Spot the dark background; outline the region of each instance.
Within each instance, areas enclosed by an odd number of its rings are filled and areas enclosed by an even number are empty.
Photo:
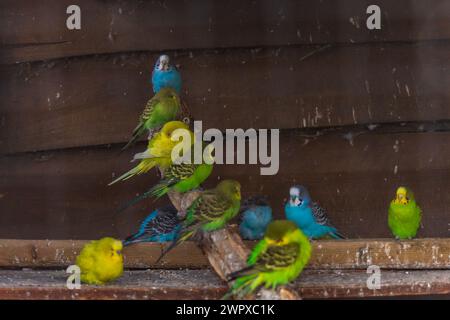
[[[387,225],[387,207],[399,184],[411,186],[424,212],[420,237],[446,237],[450,235],[450,130],[450,40],[449,0],[421,0],[377,1],[382,11],[382,30],[369,31],[366,27],[366,8],[372,1],[194,1],[76,1],[81,8],[82,30],[66,30],[66,7],[74,1],[17,1],[0,2],[0,238],[20,238],[89,239],[109,235],[126,236],[150,210],[160,204],[149,200],[119,216],[114,213],[119,204],[151,186],[159,178],[155,172],[109,187],[112,177],[129,169],[132,155],[144,149],[144,141],[122,154],[117,154],[128,138],[146,101],[152,96],[150,79],[154,61],[161,52],[168,53],[180,68],[184,82],[182,98],[186,101],[194,118],[203,121],[203,128],[280,128],[280,172],[275,176],[259,176],[259,165],[218,165],[205,186],[214,186],[219,178],[233,178],[241,181],[244,195],[268,194],[276,216],[283,217],[283,203],[293,182],[306,185],[314,198],[326,208],[333,223],[348,237],[391,237]]]

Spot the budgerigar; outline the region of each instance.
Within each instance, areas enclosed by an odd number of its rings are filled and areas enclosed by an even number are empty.
[[[271,289],[275,289],[278,285],[284,285],[296,279],[300,274],[305,266],[309,261],[312,249],[309,240],[304,234],[293,222],[286,220],[275,220],[268,225],[264,238],[254,247],[247,260],[248,267],[228,275],[228,281],[235,280],[229,291],[223,298],[228,298],[233,295],[239,298],[245,297],[261,286]]]
[[[101,285],[119,278],[123,272],[123,258],[121,250],[122,250],[123,246],[121,241],[110,237],[106,237],[99,240],[92,241],[84,246],[81,252],[76,259],[76,264],[81,270],[81,281],[85,283],[92,284]]]
[[[150,171],[153,167],[157,166],[160,168],[164,169],[170,166],[172,162],[171,157],[172,149],[180,142],[179,140],[175,141],[172,140],[172,134],[178,129],[183,129],[188,131],[191,137],[191,142],[194,142],[194,133],[189,129],[188,125],[180,121],[170,121],[165,124],[159,132],[155,134],[149,142],[146,151],[135,155],[133,160],[140,160],[139,164],[133,168],[110,183],[109,186],[117,182],[126,180],[136,175],[142,174]]]
[[[175,66],[171,65],[169,56],[165,55],[161,55],[156,61],[152,75],[152,81],[153,89],[154,93],[157,93],[163,88],[169,87],[174,89],[179,95],[181,91],[182,82],[180,74]]]
[[[396,197],[390,203],[388,211],[388,224],[394,236],[398,239],[410,239],[415,237],[421,222],[422,214],[421,209],[416,202],[413,192],[409,188],[403,187],[399,187],[396,192]]]
[[[128,237],[123,241],[123,245],[126,246],[136,243],[145,242],[162,242],[173,241],[176,237],[180,229],[180,222],[178,218],[176,209],[173,205],[169,205],[155,210],[143,220],[138,231],[134,234]]]
[[[152,98],[148,101],[144,110],[139,119],[139,123],[133,132],[130,141],[121,149],[124,150],[134,143],[145,133],[150,130],[158,128],[170,121],[175,120],[178,115],[181,115],[181,111],[180,98],[174,89],[170,88],[163,88]]]
[[[172,190],[182,194],[197,188],[209,177],[213,169],[213,164],[206,163],[194,164],[191,160],[191,163],[183,162],[176,164],[174,163],[163,171],[164,176],[159,183],[154,186],[149,190],[138,196],[121,207],[118,211],[122,211],[129,207],[150,196],[153,196],[157,198],[161,197]],[[210,152],[208,155],[212,162],[212,156]]]
[[[286,218],[294,222],[303,232],[307,236],[312,239],[318,239],[329,236],[335,239],[341,239],[346,238],[338,232],[336,228],[331,225],[327,216],[326,212],[319,204],[312,201],[307,189],[303,186],[294,186],[290,188],[290,197],[285,206],[285,210]]]
[[[242,218],[239,227],[239,231],[242,238],[248,240],[258,240],[262,239],[266,230],[267,226],[272,220],[272,210],[266,198],[261,196],[255,196],[245,200],[241,206]]]
[[[223,180],[213,189],[202,192],[192,203],[187,209],[185,218],[181,224],[181,229],[179,235],[162,254],[157,261],[161,260],[165,254],[179,244],[195,236],[200,232],[208,232],[224,228],[230,220],[238,214],[240,206],[241,194],[241,188],[240,183],[234,180]]]

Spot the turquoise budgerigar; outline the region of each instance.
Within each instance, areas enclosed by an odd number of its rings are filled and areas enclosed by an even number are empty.
[[[242,211],[241,221],[239,227],[239,231],[242,238],[248,240],[259,240],[263,237],[266,230],[267,226],[273,219],[272,214],[272,210],[266,198],[262,196],[255,196],[249,198],[245,200],[241,206],[241,213]]]
[[[133,131],[132,136],[128,143],[121,149],[124,150],[136,142],[145,132],[162,127],[166,123],[174,120],[181,115],[181,105],[179,96],[173,88],[163,88],[152,98],[147,102],[146,106],[139,119],[139,123]]]
[[[293,222],[286,220],[275,220],[268,225],[264,238],[256,244],[249,256],[247,262],[248,267],[228,275],[228,281],[235,280],[229,291],[223,298],[228,298],[231,296],[242,298],[256,290],[259,286],[263,286],[269,289],[274,289],[278,286],[287,284],[297,278],[300,274],[305,266],[309,261],[312,250],[311,245],[308,239],[303,233]]]
[[[415,237],[420,226],[422,215],[421,209],[416,202],[413,192],[409,188],[403,187],[399,187],[397,190],[395,199],[391,201],[388,211],[388,224],[394,236],[398,239],[410,239]]]
[[[290,197],[285,206],[285,214],[287,219],[292,221],[303,231],[305,235],[312,239],[320,239],[329,236],[335,239],[344,239],[345,237],[337,231],[337,229],[331,225],[327,216],[326,212],[319,204],[312,201],[308,191],[304,186],[294,186],[290,188]]]
[[[168,55],[161,55],[156,61],[152,75],[152,84],[154,93],[158,93],[162,88],[166,88],[168,87],[174,89],[179,95],[181,91],[182,82],[180,74],[176,68],[176,67],[170,64],[170,59]]]
[[[177,236],[181,226],[178,217],[178,213],[176,209],[173,205],[169,205],[155,210],[146,217],[141,224],[138,232],[126,238],[123,242],[124,247],[132,244],[144,242],[164,242],[173,241]]]
[[[237,215],[240,209],[241,191],[241,187],[239,182],[234,180],[223,180],[213,189],[203,191],[192,203],[187,209],[185,218],[181,224],[181,229],[178,237],[173,241],[169,247],[165,249],[157,261],[158,263],[162,257],[179,244],[204,232],[208,232],[221,229],[226,227],[227,223]]]

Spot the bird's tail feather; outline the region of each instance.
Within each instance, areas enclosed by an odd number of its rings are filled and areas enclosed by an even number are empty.
[[[195,230],[190,230],[185,232],[182,235],[176,239],[166,248],[163,251],[156,261],[155,264],[159,263],[164,256],[182,242],[183,242],[189,239],[195,232]]]
[[[250,274],[245,276],[244,276],[236,280],[229,290],[221,299],[224,300],[228,299],[232,296],[234,295],[238,297],[244,297],[248,295],[252,290],[252,285],[254,281],[257,276],[256,274]]]
[[[121,152],[122,152],[135,143],[145,131],[145,127],[143,123],[141,123],[135,128],[132,134],[132,136],[128,142],[121,150]]]
[[[139,232],[138,232],[126,238],[122,241],[122,243],[124,247],[127,246],[134,244],[139,243],[144,241],[143,234]]]
[[[149,194],[154,197],[159,198],[166,194],[169,190],[169,189],[174,183],[168,180],[162,180],[161,182],[157,184],[149,190]]]
[[[335,239],[347,239],[344,235],[337,230],[333,230],[335,231],[331,232],[331,236]]]
[[[134,176],[139,173],[139,169],[137,165],[136,167],[133,168],[120,176],[108,184],[108,186],[110,186],[120,181],[124,181]]]

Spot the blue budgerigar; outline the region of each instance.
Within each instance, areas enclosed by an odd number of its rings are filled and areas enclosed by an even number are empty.
[[[325,210],[318,204],[312,201],[308,191],[304,186],[294,186],[290,188],[290,197],[285,206],[285,210],[286,218],[294,222],[304,233],[308,237],[312,239],[317,239],[329,236],[335,239],[344,239],[345,237],[337,231],[337,229],[331,225],[328,218]]]
[[[175,90],[179,95],[181,91],[182,82],[180,74],[175,66],[171,65],[169,56],[165,55],[161,55],[156,61],[152,75],[152,80],[153,90],[155,94],[159,92],[162,88],[170,87]]]
[[[123,245],[126,246],[136,243],[145,242],[163,242],[174,241],[180,230],[180,226],[176,208],[172,205],[169,205],[155,210],[146,217],[141,224],[138,232],[128,237],[123,241]]]
[[[241,206],[241,210],[242,214],[241,218],[241,222],[239,226],[239,231],[242,238],[248,240],[258,240],[263,238],[268,224],[272,221],[272,210],[266,198],[262,196],[255,196],[249,198],[245,200]]]

